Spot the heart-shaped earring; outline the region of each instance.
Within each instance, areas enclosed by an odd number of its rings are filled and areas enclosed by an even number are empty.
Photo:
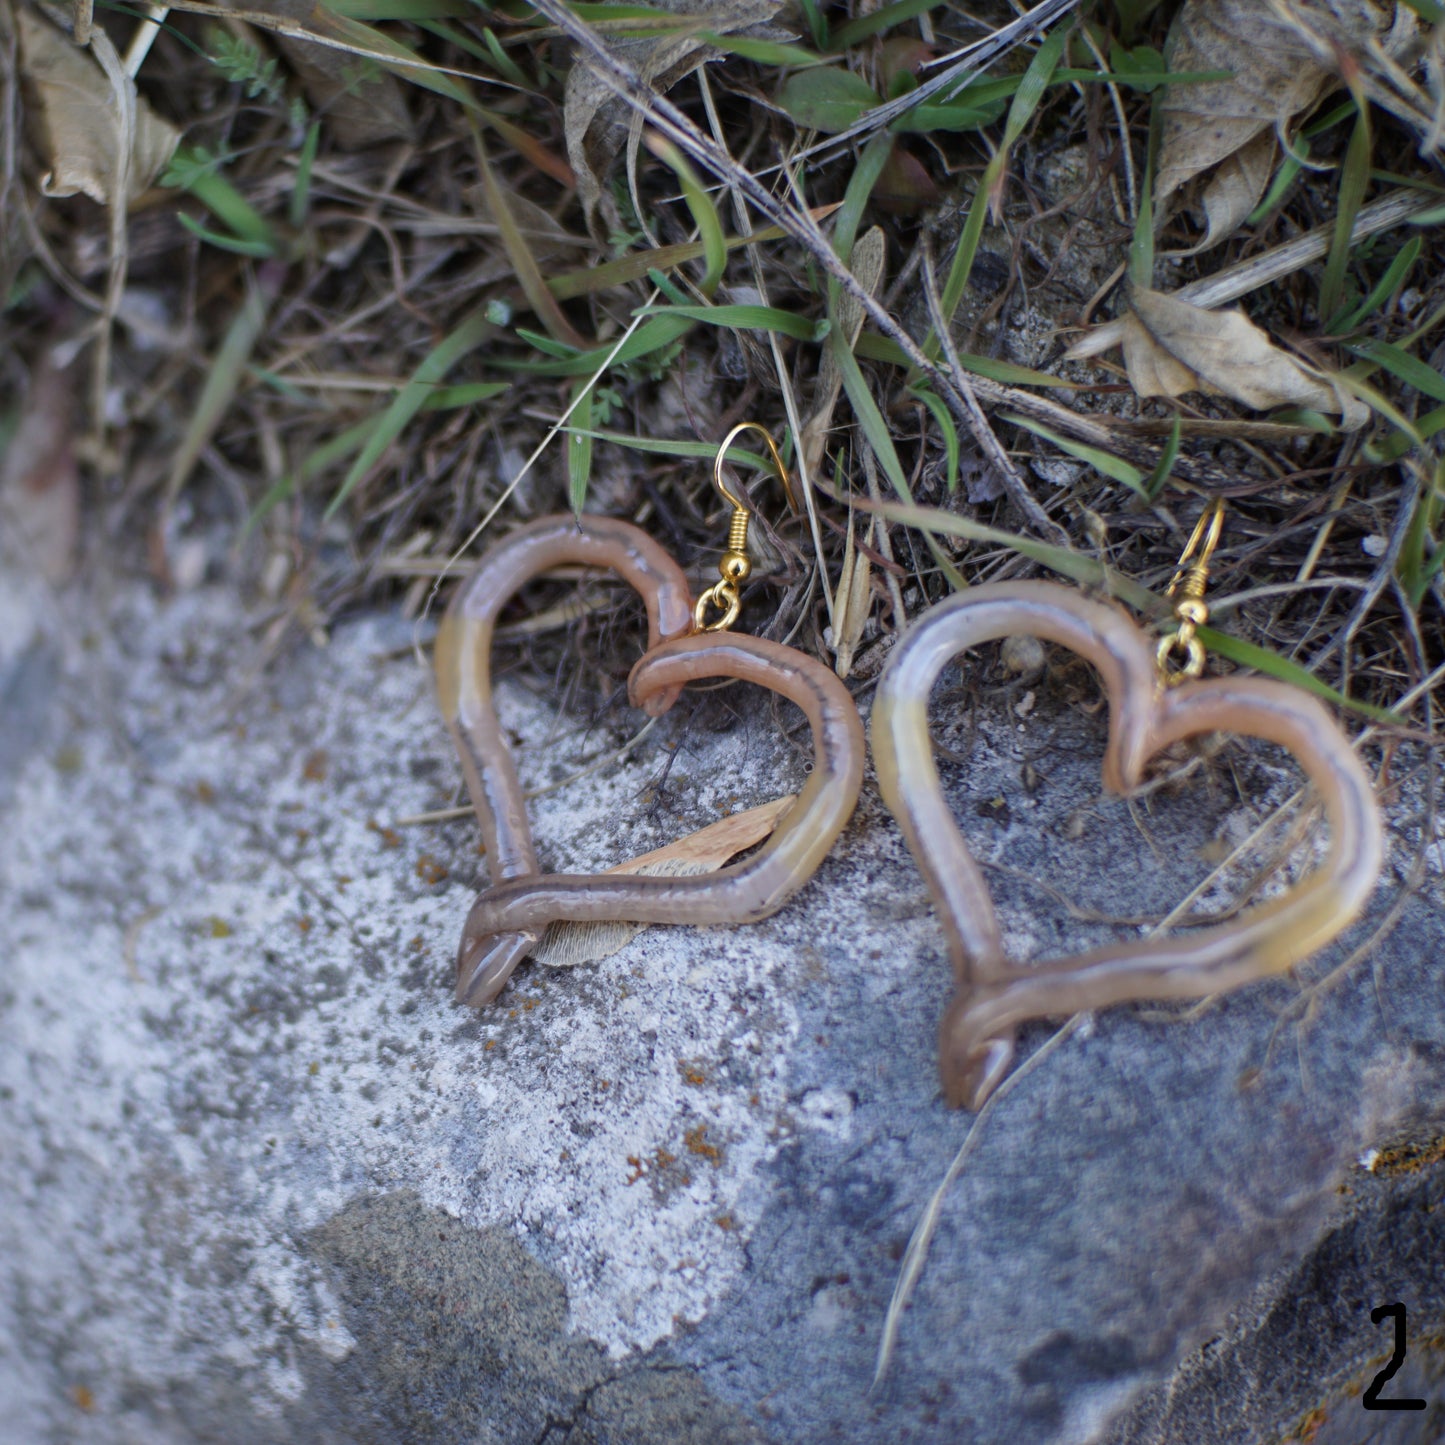
[[[762,639],[726,633],[740,610],[738,586],[752,570],[745,548],[750,510],[723,482],[721,470],[730,442],[745,429],[762,432],[785,487],[788,473],[766,429],[750,422],[734,427],[717,452],[714,482],[735,510],[717,584],[693,606],[683,572],[658,544],[630,523],[592,516],[554,516],[520,528],[491,550],[451,602],[438,634],[435,653],[439,696],[482,827],[491,881],[470,910],[458,954],[456,998],[475,1007],[490,1003],[551,922],[584,920],[698,924],[751,923],[773,914],[810,878],[851,817],[861,785],[865,745],[861,721],[848,690],[827,667],[796,649]],[[765,844],[746,860],[702,877],[540,874],[519,781],[491,700],[489,669],[493,628],[501,608],[530,577],[564,561],[613,568],[644,597],[649,619],[649,649],[628,677],[631,702],[656,717],[672,706],[686,683],[705,678],[737,678],[759,684],[799,704],[811,725],[816,764],[800,794]],[[712,607],[723,615],[709,624]]]
[[[1122,610],[1052,582],[1020,581],[976,586],[932,608],[898,643],[879,682],[869,730],[880,787],[930,888],[949,941],[958,989],[940,1030],[940,1073],[948,1103],[978,1109],[998,1084],[1012,1058],[1014,1030],[1028,1019],[1066,1016],[1127,1001],[1201,998],[1286,970],[1328,943],[1359,914],[1373,888],[1383,861],[1383,832],[1370,778],[1341,731],[1316,699],[1299,689],[1268,679],[1228,677],[1198,681],[1204,655],[1193,630],[1208,617],[1201,601],[1208,546],[1176,607],[1181,630],[1156,646]],[[1123,794],[1140,784],[1147,760],[1181,738],[1217,731],[1259,737],[1289,749],[1324,801],[1331,833],[1327,858],[1298,885],[1225,924],[1171,939],[1135,939],[1020,968],[1007,959],[989,891],[943,796],[928,731],[927,698],[944,665],[979,643],[1022,633],[1058,643],[1094,663],[1101,675],[1111,711],[1102,773],[1106,788]],[[1178,687],[1167,663],[1176,645],[1190,657]]]

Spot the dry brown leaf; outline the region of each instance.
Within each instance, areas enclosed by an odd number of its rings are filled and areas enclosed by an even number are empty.
[[[1273,131],[1262,133],[1221,163],[1205,187],[1202,199],[1207,225],[1206,237],[1194,250],[1206,250],[1230,236],[1248,217],[1262,199],[1273,169],[1277,144]]]
[[[1343,428],[1353,431],[1367,421],[1368,409],[1326,374],[1288,355],[1240,311],[1210,311],[1153,291],[1137,289],[1132,294],[1132,309],[1125,321],[1123,343],[1125,363],[1131,383],[1139,396],[1178,396],[1193,390],[1226,396],[1258,411],[1291,405],[1340,415]]]
[[[604,188],[607,175],[631,132],[634,150],[641,120],[585,62],[577,62],[568,74],[564,104],[564,125],[568,156],[589,223],[600,206],[608,229],[617,230],[621,220]],[[719,52],[691,35],[616,41],[611,49],[660,94]],[[782,6],[783,0],[721,0],[705,7],[707,30],[720,35],[743,33],[760,38],[791,39],[794,35],[767,24]],[[696,0],[658,0],[662,7],[688,15],[697,12]]]
[[[115,198],[125,125],[113,85],[97,62],[54,25],[23,7],[17,13],[23,76],[37,101],[43,150],[51,167],[40,183],[45,194],[58,197],[83,193],[106,205]],[[169,161],[180,134],[136,96],[134,83],[128,79],[128,105],[135,122],[129,146],[127,201],[146,190]]]
[[[772,802],[729,816],[682,839],[607,870],[611,874],[683,877],[715,872],[741,851],[759,844],[769,837],[796,798],[789,794]],[[568,967],[613,955],[649,926],[645,923],[599,921],[551,923],[531,953],[535,960],[556,967]]]
[[[1319,47],[1292,18],[1281,15],[1265,0],[1188,0],[1176,19],[1168,49],[1168,67],[1175,72],[1232,71],[1228,80],[1169,87],[1164,97],[1161,147],[1155,198],[1162,214],[1164,200],[1209,167],[1236,157],[1230,174],[1217,180],[1219,191],[1205,201],[1210,230],[1204,246],[1219,242],[1257,205],[1273,162],[1276,136],[1338,83],[1337,74],[1319,60]],[[1359,50],[1390,29],[1397,8],[1390,0],[1299,0],[1292,10],[1316,32],[1346,50]]]
[[[871,609],[871,569],[869,557],[855,546],[854,520],[850,517],[843,561],[834,601],[831,645],[835,655],[835,672],[840,679],[846,679],[850,672],[855,652]]]

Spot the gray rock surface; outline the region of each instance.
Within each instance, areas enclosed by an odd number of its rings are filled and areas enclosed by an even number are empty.
[[[171,1442],[898,1442],[1433,1441],[1445,1434],[1445,1149],[1445,902],[1407,747],[1393,757],[1399,831],[1371,916],[1306,972],[1315,981],[1360,948],[1355,968],[1310,1003],[1293,981],[1266,982],[1183,1019],[1123,1008],[1086,1021],[999,1103],[950,1194],[888,1378],[869,1390],[880,1330],[906,1241],[970,1127],[937,1097],[933,1034],[949,990],[947,961],[925,890],[870,781],[854,823],[811,885],[777,917],[749,929],[650,929],[612,959],[563,971],[524,966],[497,1007],[478,1016],[450,1003],[450,961],[478,868],[474,825],[396,826],[453,801],[459,775],[406,625],[378,615],[264,662],[233,595],[215,588],[163,601],[139,583],[49,600],[1,579],[6,625],[0,674],[0,1442]],[[985,673],[935,703],[957,812],[990,874],[1014,950],[1053,954],[1162,914],[1294,789],[1294,769],[1271,750],[1239,745],[1133,806],[1098,795],[1099,720],[1086,672],[1057,662],[1043,681],[1000,691]],[[804,761],[768,708],[740,693],[730,727],[680,711],[613,765],[536,799],[537,833],[552,866],[589,872],[796,786]],[[635,722],[591,731],[512,684],[504,708],[528,786],[558,784],[617,745]],[[1426,1412],[1365,1413],[1358,1396],[1390,1351],[1370,1308],[1397,1299],[1409,1308],[1410,1355],[1388,1392],[1428,1397]],[[1388,935],[1375,936],[1420,854],[1426,875]],[[1206,892],[1203,909],[1228,905],[1249,861]],[[1027,1031],[1024,1056],[1053,1031]]]

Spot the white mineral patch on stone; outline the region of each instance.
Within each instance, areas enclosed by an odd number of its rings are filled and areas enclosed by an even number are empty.
[[[508,1224],[569,1281],[571,1324],[619,1355],[646,1347],[709,1310],[735,1279],[761,1199],[752,1182],[776,1148],[775,1119],[788,1105],[780,1060],[796,1030],[787,960],[801,955],[809,925],[795,913],[746,930],[653,929],[587,972],[595,986],[565,1002],[552,974],[528,967],[496,1007],[477,1017],[450,1001],[451,956],[476,883],[474,843],[435,829],[408,828],[388,847],[392,820],[446,805],[460,776],[423,670],[363,629],[340,630],[325,655],[280,662],[248,698],[236,657],[246,650],[227,598],[205,589],[164,606],[136,591],[115,607],[103,656],[76,644],[68,661],[91,700],[26,772],[0,852],[9,903],[0,919],[8,1007],[0,1016],[0,1083],[37,1112],[0,1124],[8,1177],[0,1233],[9,1289],[54,1292],[44,1314],[63,1329],[92,1389],[183,1374],[199,1319],[261,1391],[288,1399],[301,1387],[287,1341],[299,1335],[338,1359],[351,1347],[335,1306],[294,1242],[360,1192],[410,1188],[469,1227]],[[764,712],[725,736],[688,732],[666,783],[691,822],[645,806],[659,756],[601,771],[537,799],[532,816],[547,866],[593,872],[736,808],[801,782],[801,768]],[[509,686],[503,708],[526,786],[550,784],[611,743]],[[284,699],[313,694],[286,671],[323,668],[325,713],[292,716]],[[105,1319],[84,1306],[97,1295],[148,1301],[146,1319]],[[832,899],[829,922],[847,931],[847,899]],[[56,767],[61,749],[80,749],[84,767]],[[429,865],[450,870],[442,884],[426,882]]]

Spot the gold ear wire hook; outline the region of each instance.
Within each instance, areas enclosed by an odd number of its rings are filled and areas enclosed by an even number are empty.
[[[1224,507],[1223,498],[1215,498],[1201,514],[1185,547],[1167,593],[1174,602],[1173,612],[1179,626],[1175,632],[1161,639],[1156,654],[1156,662],[1161,680],[1167,687],[1202,675],[1206,652],[1195,632],[1208,621],[1209,609],[1204,600],[1211,559],[1222,534]],[[1185,662],[1178,668],[1171,671],[1170,658],[1177,648],[1185,654]]]
[[[725,551],[719,563],[720,580],[698,598],[694,611],[694,626],[700,631],[717,631],[730,629],[740,613],[740,585],[752,571],[746,544],[752,512],[748,505],[729,488],[723,478],[723,468],[727,452],[734,439],[745,431],[755,431],[764,437],[778,476],[782,482],[790,505],[796,510],[797,504],[787,469],[771,433],[759,423],[749,421],[735,425],[721,443],[714,462],[713,477],[716,490],[733,508]],[[721,610],[723,615],[714,623],[705,621],[709,607]]]

